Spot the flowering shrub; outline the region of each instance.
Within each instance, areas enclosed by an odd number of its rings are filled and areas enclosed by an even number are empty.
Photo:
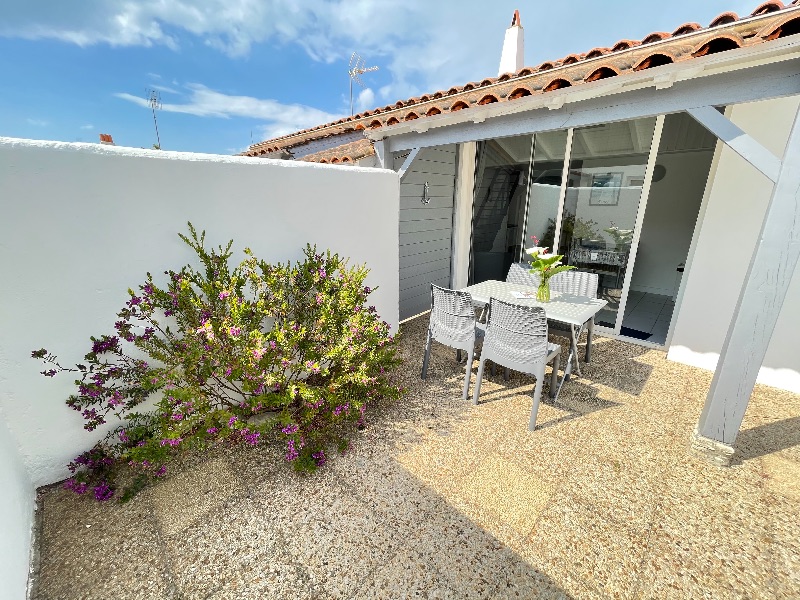
[[[45,363],[44,375],[50,377],[64,371],[79,373],[76,392],[65,403],[82,415],[89,432],[113,418],[122,423],[68,466],[73,475],[64,486],[80,494],[91,492],[97,500],[129,499],[155,477],[165,475],[167,462],[181,450],[206,448],[217,443],[256,445],[276,435],[286,447],[286,457],[297,469],[311,471],[325,463],[330,447],[346,448],[348,426],[362,423],[368,401],[384,397],[397,398],[401,390],[390,383],[389,372],[397,363],[395,345],[388,326],[365,301],[373,290],[363,285],[368,271],[364,266],[351,267],[335,253],[318,254],[315,247],[307,246],[303,262],[272,265],[256,258],[248,248],[244,262],[230,269],[231,243],[208,251],[204,245],[205,231],[199,237],[190,222],[189,236],[179,235],[196,252],[203,269],[186,266],[179,271],[166,271],[168,286],[161,289],[150,274],[118,314],[114,334],[91,338],[92,346],[81,364],[62,368],[56,356],[41,348],[31,354]],[[121,465],[129,465],[136,476],[120,487]],[[155,409],[146,409],[142,403],[153,397],[158,399]]]

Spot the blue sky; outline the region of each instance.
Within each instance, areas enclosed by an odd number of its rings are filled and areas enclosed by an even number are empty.
[[[358,88],[357,111],[384,105],[416,95],[496,75],[504,34],[517,7],[525,30],[525,60],[530,65],[611,44],[623,38],[639,39],[653,31],[672,31],[685,22],[695,21],[705,26],[719,13],[730,10],[746,17],[759,3],[736,0],[673,0],[667,3],[637,0],[572,0],[568,2],[505,0],[405,0],[401,3],[384,0],[144,0],[133,2],[104,0],[0,0],[0,136],[94,142],[100,133],[111,133],[119,146],[149,147],[156,142],[152,114],[145,103],[146,89],[159,88],[163,107],[157,114],[163,149],[233,154],[244,149],[251,143],[335,119],[349,112],[347,66],[352,51],[360,52],[368,66],[377,65],[381,70],[363,76],[368,88]]]

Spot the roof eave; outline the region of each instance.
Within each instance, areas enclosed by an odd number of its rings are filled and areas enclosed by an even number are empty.
[[[792,36],[771,41],[655,68],[618,77],[604,79],[591,83],[521,98],[512,102],[494,103],[473,107],[467,110],[441,114],[364,132],[367,138],[374,141],[408,133],[423,133],[429,129],[469,122],[479,123],[494,117],[530,111],[543,108],[558,109],[566,105],[618,93],[651,87],[658,89],[671,87],[675,82],[684,81],[800,57],[800,36]]]

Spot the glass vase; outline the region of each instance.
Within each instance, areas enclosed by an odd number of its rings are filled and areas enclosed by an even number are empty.
[[[549,279],[542,278],[538,287],[536,297],[538,301],[543,302],[550,302],[550,292]]]

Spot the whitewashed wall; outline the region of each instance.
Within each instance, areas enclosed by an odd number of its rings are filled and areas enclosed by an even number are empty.
[[[63,405],[72,388],[69,375],[48,379],[39,375],[40,366],[30,358],[30,351],[43,346],[57,353],[65,363],[79,361],[88,349],[88,336],[113,332],[114,316],[128,298],[126,290],[141,283],[148,270],[161,279],[164,269],[177,268],[193,260],[193,253],[178,237],[189,221],[207,232],[207,243],[217,245],[234,239],[235,261],[243,257],[241,249],[249,245],[257,256],[272,261],[300,258],[306,241],[334,250],[372,268],[367,284],[380,289],[371,297],[381,316],[396,328],[398,321],[398,229],[399,183],[397,173],[381,169],[347,168],[298,162],[126,149],[87,144],[36,142],[0,138],[0,280],[4,289],[0,301],[0,406],[34,485],[38,486],[65,478],[67,461],[93,444],[93,437],[83,430],[80,415]]]
[[[31,540],[31,527],[33,519],[35,491],[24,465],[16,443],[6,425],[0,419],[0,480],[2,487],[0,494],[0,564],[0,597],[10,600],[21,600],[25,598]]]
[[[772,190],[771,182],[726,146],[715,156],[716,170],[712,164],[712,181],[701,222],[701,227],[689,268],[685,287],[679,300],[678,317],[668,355],[670,359],[708,369],[715,368],[760,230]],[[800,276],[795,273],[759,376],[759,382],[800,393],[800,353],[796,350],[800,333]],[[800,102],[799,97],[733,106],[730,115],[731,120],[778,156],[782,156],[791,126]]]

